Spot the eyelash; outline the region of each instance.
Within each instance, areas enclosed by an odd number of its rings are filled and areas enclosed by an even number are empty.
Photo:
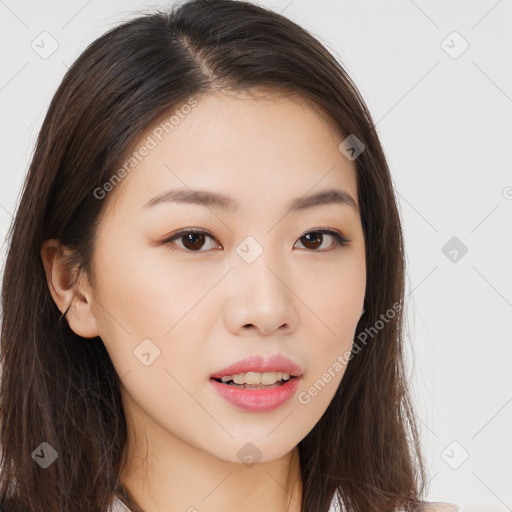
[[[339,247],[343,247],[353,240],[348,238],[347,238],[340,233],[334,230],[326,228],[318,228],[307,231],[299,237],[299,239],[311,233],[317,233],[331,235],[335,240],[335,248],[319,250],[315,249],[307,250],[310,252],[328,252]],[[209,237],[213,240],[216,238],[210,232],[203,230],[190,228],[188,229],[179,231],[170,237],[162,241],[162,244],[171,245],[173,241],[191,233],[198,234],[203,234]],[[203,250],[194,251],[189,249],[180,247],[180,249],[186,252],[207,252]]]

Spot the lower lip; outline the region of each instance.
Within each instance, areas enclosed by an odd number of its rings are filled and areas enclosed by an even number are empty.
[[[240,388],[220,383],[213,379],[210,379],[210,383],[218,394],[232,404],[243,410],[251,412],[264,412],[273,410],[278,408],[290,399],[295,393],[297,389],[300,377],[296,377],[287,381],[282,385],[273,388],[251,389]]]

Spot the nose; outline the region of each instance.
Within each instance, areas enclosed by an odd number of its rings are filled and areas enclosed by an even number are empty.
[[[288,334],[295,330],[298,318],[297,312],[295,307],[297,299],[293,293],[292,276],[281,266],[277,265],[275,259],[271,260],[264,257],[265,253],[252,263],[247,263],[243,260],[236,262],[235,267],[228,277],[227,289],[228,297],[225,303],[224,314],[224,320],[226,328],[235,335],[257,334],[268,336],[274,333]]]

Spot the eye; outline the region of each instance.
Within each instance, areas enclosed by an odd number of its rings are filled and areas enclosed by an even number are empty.
[[[346,238],[339,232],[328,229],[318,229],[316,230],[310,231],[305,234],[299,238],[299,241],[309,249],[315,250],[322,246],[324,240],[324,236],[326,235],[334,239],[334,244],[330,244],[335,248],[338,246],[344,246],[352,240]],[[323,251],[316,251],[319,252],[325,252]]]
[[[171,237],[162,242],[167,245],[175,245],[190,252],[206,252],[201,250],[205,245],[205,239],[216,240],[211,233],[202,230],[189,229],[178,232]],[[338,246],[344,246],[352,240],[348,239],[338,232],[328,229],[317,229],[308,232],[301,236],[298,240],[308,249],[318,252],[323,252],[325,250],[317,251],[318,247],[322,247],[325,235],[334,239],[334,243],[330,245],[332,249]],[[214,244],[205,250],[213,248],[220,248],[220,244]],[[181,241],[182,245],[176,244],[175,240]],[[328,246],[327,250],[330,250]]]
[[[214,240],[214,236],[207,232],[198,230],[187,229],[179,232],[163,242],[165,244],[170,244],[174,242],[174,240],[183,240],[183,244],[180,248],[186,249],[192,252],[205,252],[199,250],[204,246],[205,238],[209,238],[210,240]],[[217,244],[217,248],[220,246]]]

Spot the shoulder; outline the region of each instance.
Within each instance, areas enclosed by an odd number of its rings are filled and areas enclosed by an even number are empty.
[[[454,504],[442,502],[429,502],[425,501],[420,504],[415,510],[415,512],[459,512],[459,507]]]
[[[422,501],[414,511],[415,512],[461,512],[459,507],[454,504],[442,502],[432,502]],[[344,512],[341,506],[336,492],[333,497],[331,502],[330,507],[327,512]],[[397,512],[404,512],[404,510],[401,510]]]
[[[130,512],[130,510],[119,498],[115,496],[112,503],[112,506],[109,512]]]

